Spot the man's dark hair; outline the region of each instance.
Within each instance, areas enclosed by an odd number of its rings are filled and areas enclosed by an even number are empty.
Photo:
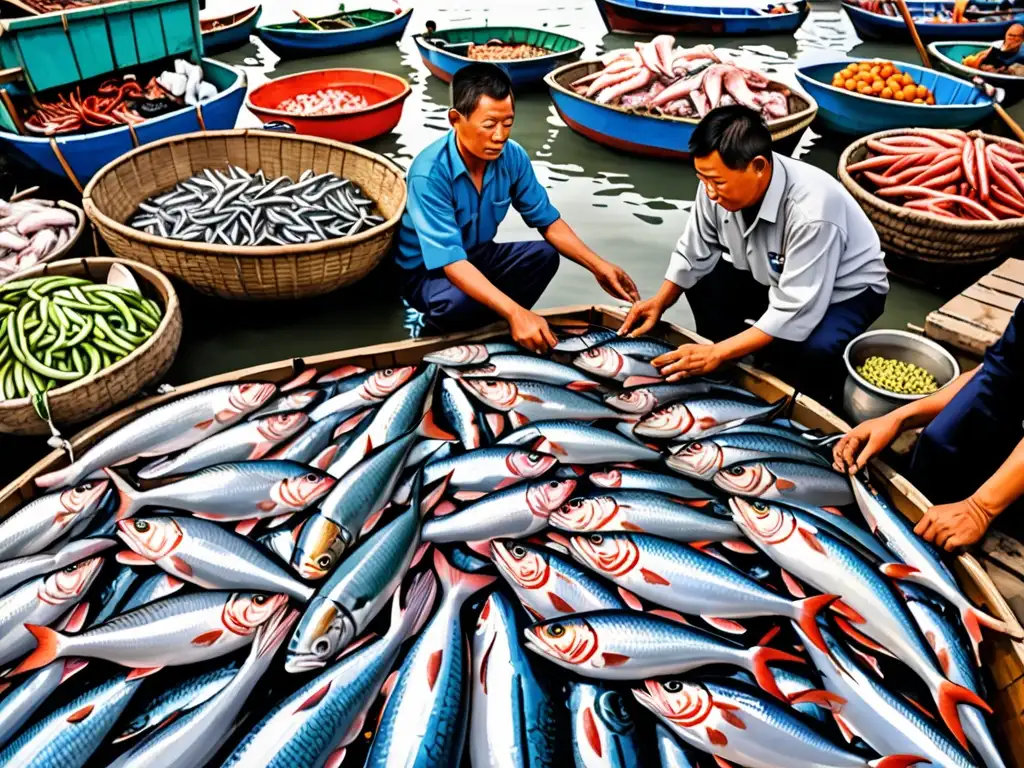
[[[706,157],[717,151],[727,167],[734,170],[745,169],[755,157],[762,156],[772,162],[772,135],[758,112],[742,105],[736,104],[714,108],[700,122],[691,137],[689,143],[690,154],[696,158]]]
[[[451,93],[451,107],[466,117],[470,116],[477,106],[480,100],[484,96],[500,101],[512,96],[512,82],[508,75],[498,66],[486,63],[476,63],[467,66],[457,72],[452,80]]]

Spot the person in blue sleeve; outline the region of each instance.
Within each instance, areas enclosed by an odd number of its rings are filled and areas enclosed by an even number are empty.
[[[457,72],[452,82],[452,105],[448,114],[453,130],[424,149],[414,160],[408,172],[409,201],[401,222],[394,255],[403,299],[424,314],[425,325],[432,331],[447,332],[477,327],[501,318],[508,322],[513,339],[522,346],[543,354],[557,342],[545,319],[530,311],[558,270],[560,253],[590,271],[608,294],[626,301],[639,301],[637,289],[627,273],[590,250],[560,216],[537,179],[526,151],[509,137],[516,113],[510,78],[499,67],[489,64],[472,64]],[[515,207],[527,224],[541,232],[544,241],[494,243],[494,238],[511,205]]]

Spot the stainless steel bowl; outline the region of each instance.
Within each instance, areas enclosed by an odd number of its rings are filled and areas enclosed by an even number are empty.
[[[960,369],[955,359],[942,347],[929,339],[905,331],[893,330],[876,330],[867,332],[850,341],[844,353],[844,359],[848,373],[843,392],[843,404],[847,415],[855,424],[884,415],[909,402],[920,399],[927,395],[896,394],[880,388],[870,383],[857,373],[856,369],[869,357],[878,356],[914,364],[930,372],[942,388],[960,375]]]

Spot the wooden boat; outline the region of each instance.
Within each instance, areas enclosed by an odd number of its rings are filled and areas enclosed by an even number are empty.
[[[653,0],[597,0],[597,5],[609,31],[627,34],[690,34],[717,35],[784,34],[793,32],[799,28],[808,14],[808,3],[804,0],[785,4],[797,10],[771,11],[782,7],[782,3],[767,2],[743,7],[727,5],[688,5],[684,3],[664,2]]]
[[[203,59],[204,78],[218,88],[218,95],[194,108],[185,108],[150,119],[134,127],[122,126],[90,133],[48,136],[24,136],[0,129],[0,142],[33,164],[51,173],[66,177],[80,190],[98,170],[114,159],[130,151],[136,146],[168,137],[204,130],[233,129],[246,93],[246,77],[243,71],[212,59]]]
[[[980,77],[985,81],[1005,91],[1006,97],[1003,102],[1004,105],[1017,101],[1024,95],[1024,76],[995,73],[969,67],[961,63],[964,57],[986,50],[994,45],[998,46],[1000,42],[988,43],[973,41],[937,41],[928,45],[929,53],[940,68],[954,75],[970,81],[975,77]]]
[[[311,135],[352,143],[363,141],[388,133],[395,128],[401,117],[404,104],[411,92],[411,87],[405,79],[385,72],[359,69],[330,69],[296,74],[272,80],[252,91],[246,99],[246,107],[265,123],[274,121],[288,123],[300,134]],[[366,99],[369,107],[357,111],[326,115],[299,115],[279,109],[279,105],[286,99],[328,88],[341,89]]]
[[[201,20],[202,39],[205,53],[209,54],[214,52],[232,49],[248,42],[258,23],[262,12],[261,6],[257,6],[224,16]]]
[[[506,44],[525,44],[551,51],[546,55],[527,59],[496,61],[510,76],[514,86],[519,87],[541,83],[546,74],[565,63],[578,60],[583,53],[584,44],[577,40],[548,31],[519,27],[470,27],[436,31],[428,35],[417,35],[413,37],[425,65],[433,75],[446,82],[450,82],[457,71],[475,61],[467,56],[470,44],[482,45],[492,40],[499,40]]]
[[[283,57],[296,57],[320,55],[367,47],[400,39],[409,23],[413,9],[408,8],[397,13],[388,11],[369,9],[345,11],[311,19],[314,23],[331,22],[343,22],[353,25],[347,28],[316,30],[304,21],[299,21],[257,27],[257,34],[274,52]]]
[[[417,364],[425,354],[458,343],[489,338],[507,333],[507,328],[495,325],[475,332],[367,347],[306,358],[287,360],[230,372],[178,387],[173,393],[152,397],[110,415],[70,439],[76,455],[147,409],[206,387],[241,380],[283,383],[308,366],[324,372],[346,364],[370,368]],[[984,662],[994,686],[988,701],[996,711],[992,730],[1003,748],[1008,765],[1024,765],[1024,721],[1019,714],[1024,705],[1024,647],[1005,636],[988,633],[982,647]],[[959,580],[968,597],[996,617],[1017,629],[1018,621],[980,564],[970,555],[961,555],[953,564]],[[932,505],[904,478],[876,459],[869,468],[872,482],[889,495],[895,507],[914,522]],[[0,491],[0,518],[37,496],[34,478],[67,465],[67,455],[55,450]],[[541,311],[557,330],[594,324],[615,328],[621,324],[624,312],[610,307],[581,306]],[[849,425],[811,399],[797,395],[792,417],[803,425],[829,433],[848,431]],[[762,371],[741,365],[738,372],[738,384],[771,403],[794,393],[791,387]],[[662,321],[653,332],[673,344],[704,341],[694,333]]]
[[[944,40],[1001,39],[1008,27],[1015,23],[1024,22],[1024,13],[989,21],[982,20],[960,23],[950,23],[919,21],[919,18],[939,13],[951,13],[954,3],[916,0],[908,0],[907,5],[921,39],[925,41]],[[872,12],[845,0],[842,4],[859,36],[864,39],[911,42],[911,37],[902,17]],[[1000,10],[1001,3],[983,1],[972,2],[972,7],[982,11],[994,12]]]
[[[615,105],[600,104],[574,92],[569,85],[576,80],[599,71],[604,66],[598,61],[587,61],[566,65],[548,74],[545,80],[549,87],[558,114],[570,128],[596,142],[629,153],[666,158],[685,159],[689,157],[687,149],[690,137],[700,121],[696,118],[686,118],[642,113]],[[768,123],[776,142],[796,138],[813,120],[818,107],[813,99],[803,94],[791,93],[789,97],[790,115]]]
[[[796,76],[802,87],[815,98],[819,108],[818,117],[826,127],[835,132],[850,135],[864,135],[888,129],[910,127],[945,128],[967,128],[989,116],[994,110],[993,102],[972,84],[947,74],[902,62],[894,62],[902,71],[912,75],[916,83],[923,85],[934,93],[936,105],[905,103],[856,93],[831,85],[833,75],[849,63],[864,60],[847,58],[829,62],[796,67]]]

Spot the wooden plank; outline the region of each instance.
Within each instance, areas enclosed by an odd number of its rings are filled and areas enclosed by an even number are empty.
[[[1010,312],[1014,312],[1022,299],[999,291],[988,288],[979,284],[974,284],[965,289],[961,295],[977,302]]]
[[[977,284],[984,287],[1017,297],[1019,299],[1024,299],[1024,285],[992,274],[988,274],[980,279]]]
[[[1018,259],[1009,259],[992,271],[992,274],[1024,285],[1024,260]]]
[[[68,36],[83,79],[93,77],[112,72],[115,68],[108,37],[107,25],[104,16],[85,19],[78,19],[68,27]]]
[[[1000,334],[981,329],[976,326],[945,314],[940,310],[929,314],[926,320],[925,331],[927,336],[936,341],[946,342],[957,349],[979,357],[983,356],[988,347],[998,339]]]
[[[1000,335],[1004,332],[1012,316],[1012,313],[992,306],[981,304],[963,296],[957,296],[945,304],[939,311],[943,314],[975,325],[982,329]]]

